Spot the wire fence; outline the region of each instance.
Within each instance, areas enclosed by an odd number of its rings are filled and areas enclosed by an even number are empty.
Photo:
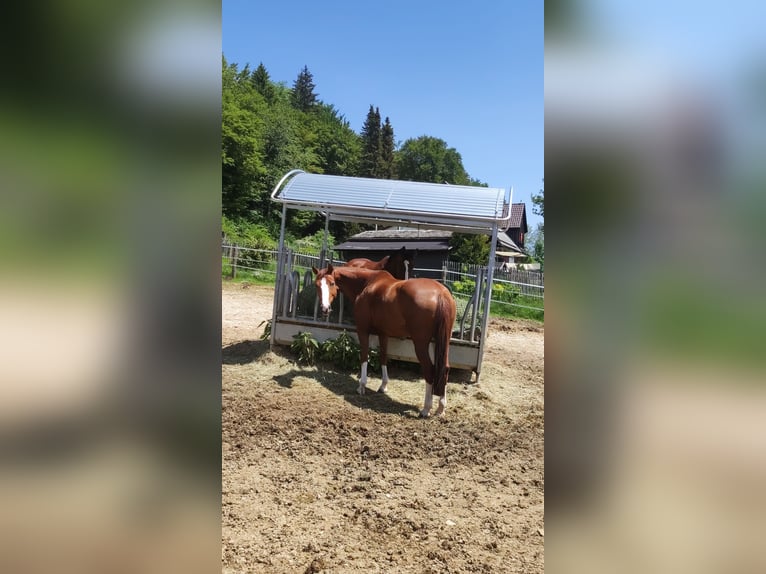
[[[491,314],[514,315],[543,320],[544,312],[544,273],[539,271],[524,270],[513,268],[505,269],[499,266],[494,270],[491,303]],[[274,282],[276,278],[278,254],[277,250],[254,249],[230,244],[222,244],[222,276],[229,278],[242,278]],[[448,287],[460,306],[461,302],[465,305],[475,289],[477,277],[486,272],[486,267],[452,261],[445,261],[440,269],[415,267],[412,272],[416,278],[420,272],[439,277],[440,281]],[[291,251],[292,268],[305,270],[318,265],[319,254],[315,252],[305,252]],[[332,258],[331,263],[343,263],[342,259]]]

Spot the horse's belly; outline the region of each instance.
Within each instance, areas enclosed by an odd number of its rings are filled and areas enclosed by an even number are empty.
[[[393,337],[405,338],[409,337],[405,319],[397,314],[389,312],[376,313],[375,321],[373,321],[374,331],[378,334],[384,334]]]

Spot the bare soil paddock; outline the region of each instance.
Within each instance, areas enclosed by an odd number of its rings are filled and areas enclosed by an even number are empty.
[[[387,394],[356,395],[358,374],[339,373],[327,367],[303,367],[296,364],[287,350],[271,353],[267,342],[258,339],[271,312],[273,288],[223,283],[223,367],[222,554],[223,572],[335,572],[339,573],[400,572],[543,572],[544,518],[543,495],[543,328],[536,323],[492,319],[480,384],[471,384],[468,372],[451,372],[446,417],[421,421],[416,417],[423,401],[424,385],[416,371],[392,365]],[[380,374],[373,373],[368,388],[377,389]]]

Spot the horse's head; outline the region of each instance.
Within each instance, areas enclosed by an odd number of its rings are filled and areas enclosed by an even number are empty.
[[[418,250],[408,251],[404,245],[400,250],[391,255],[389,260],[385,268],[390,273],[397,279],[408,279],[412,274],[415,256]]]
[[[317,294],[323,314],[327,315],[330,311],[331,305],[338,293],[338,288],[333,274],[334,268],[330,263],[327,268],[319,269],[312,267],[312,270],[315,275],[315,283]]]

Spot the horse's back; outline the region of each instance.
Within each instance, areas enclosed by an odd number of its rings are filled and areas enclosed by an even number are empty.
[[[368,316],[361,319],[369,321],[370,325],[391,336],[410,337],[415,334],[428,331],[430,338],[430,330],[439,312],[440,301],[445,301],[448,309],[452,309],[451,318],[454,322],[455,308],[454,300],[448,289],[436,280],[422,278],[403,281],[396,280],[387,275],[377,277],[371,281],[358,300],[366,311]]]
[[[451,293],[444,285],[435,280],[426,278],[417,278],[403,282],[398,286],[402,293],[406,294],[406,298],[410,299],[422,306],[428,307],[432,304],[435,304],[437,300],[445,297],[453,301]]]

